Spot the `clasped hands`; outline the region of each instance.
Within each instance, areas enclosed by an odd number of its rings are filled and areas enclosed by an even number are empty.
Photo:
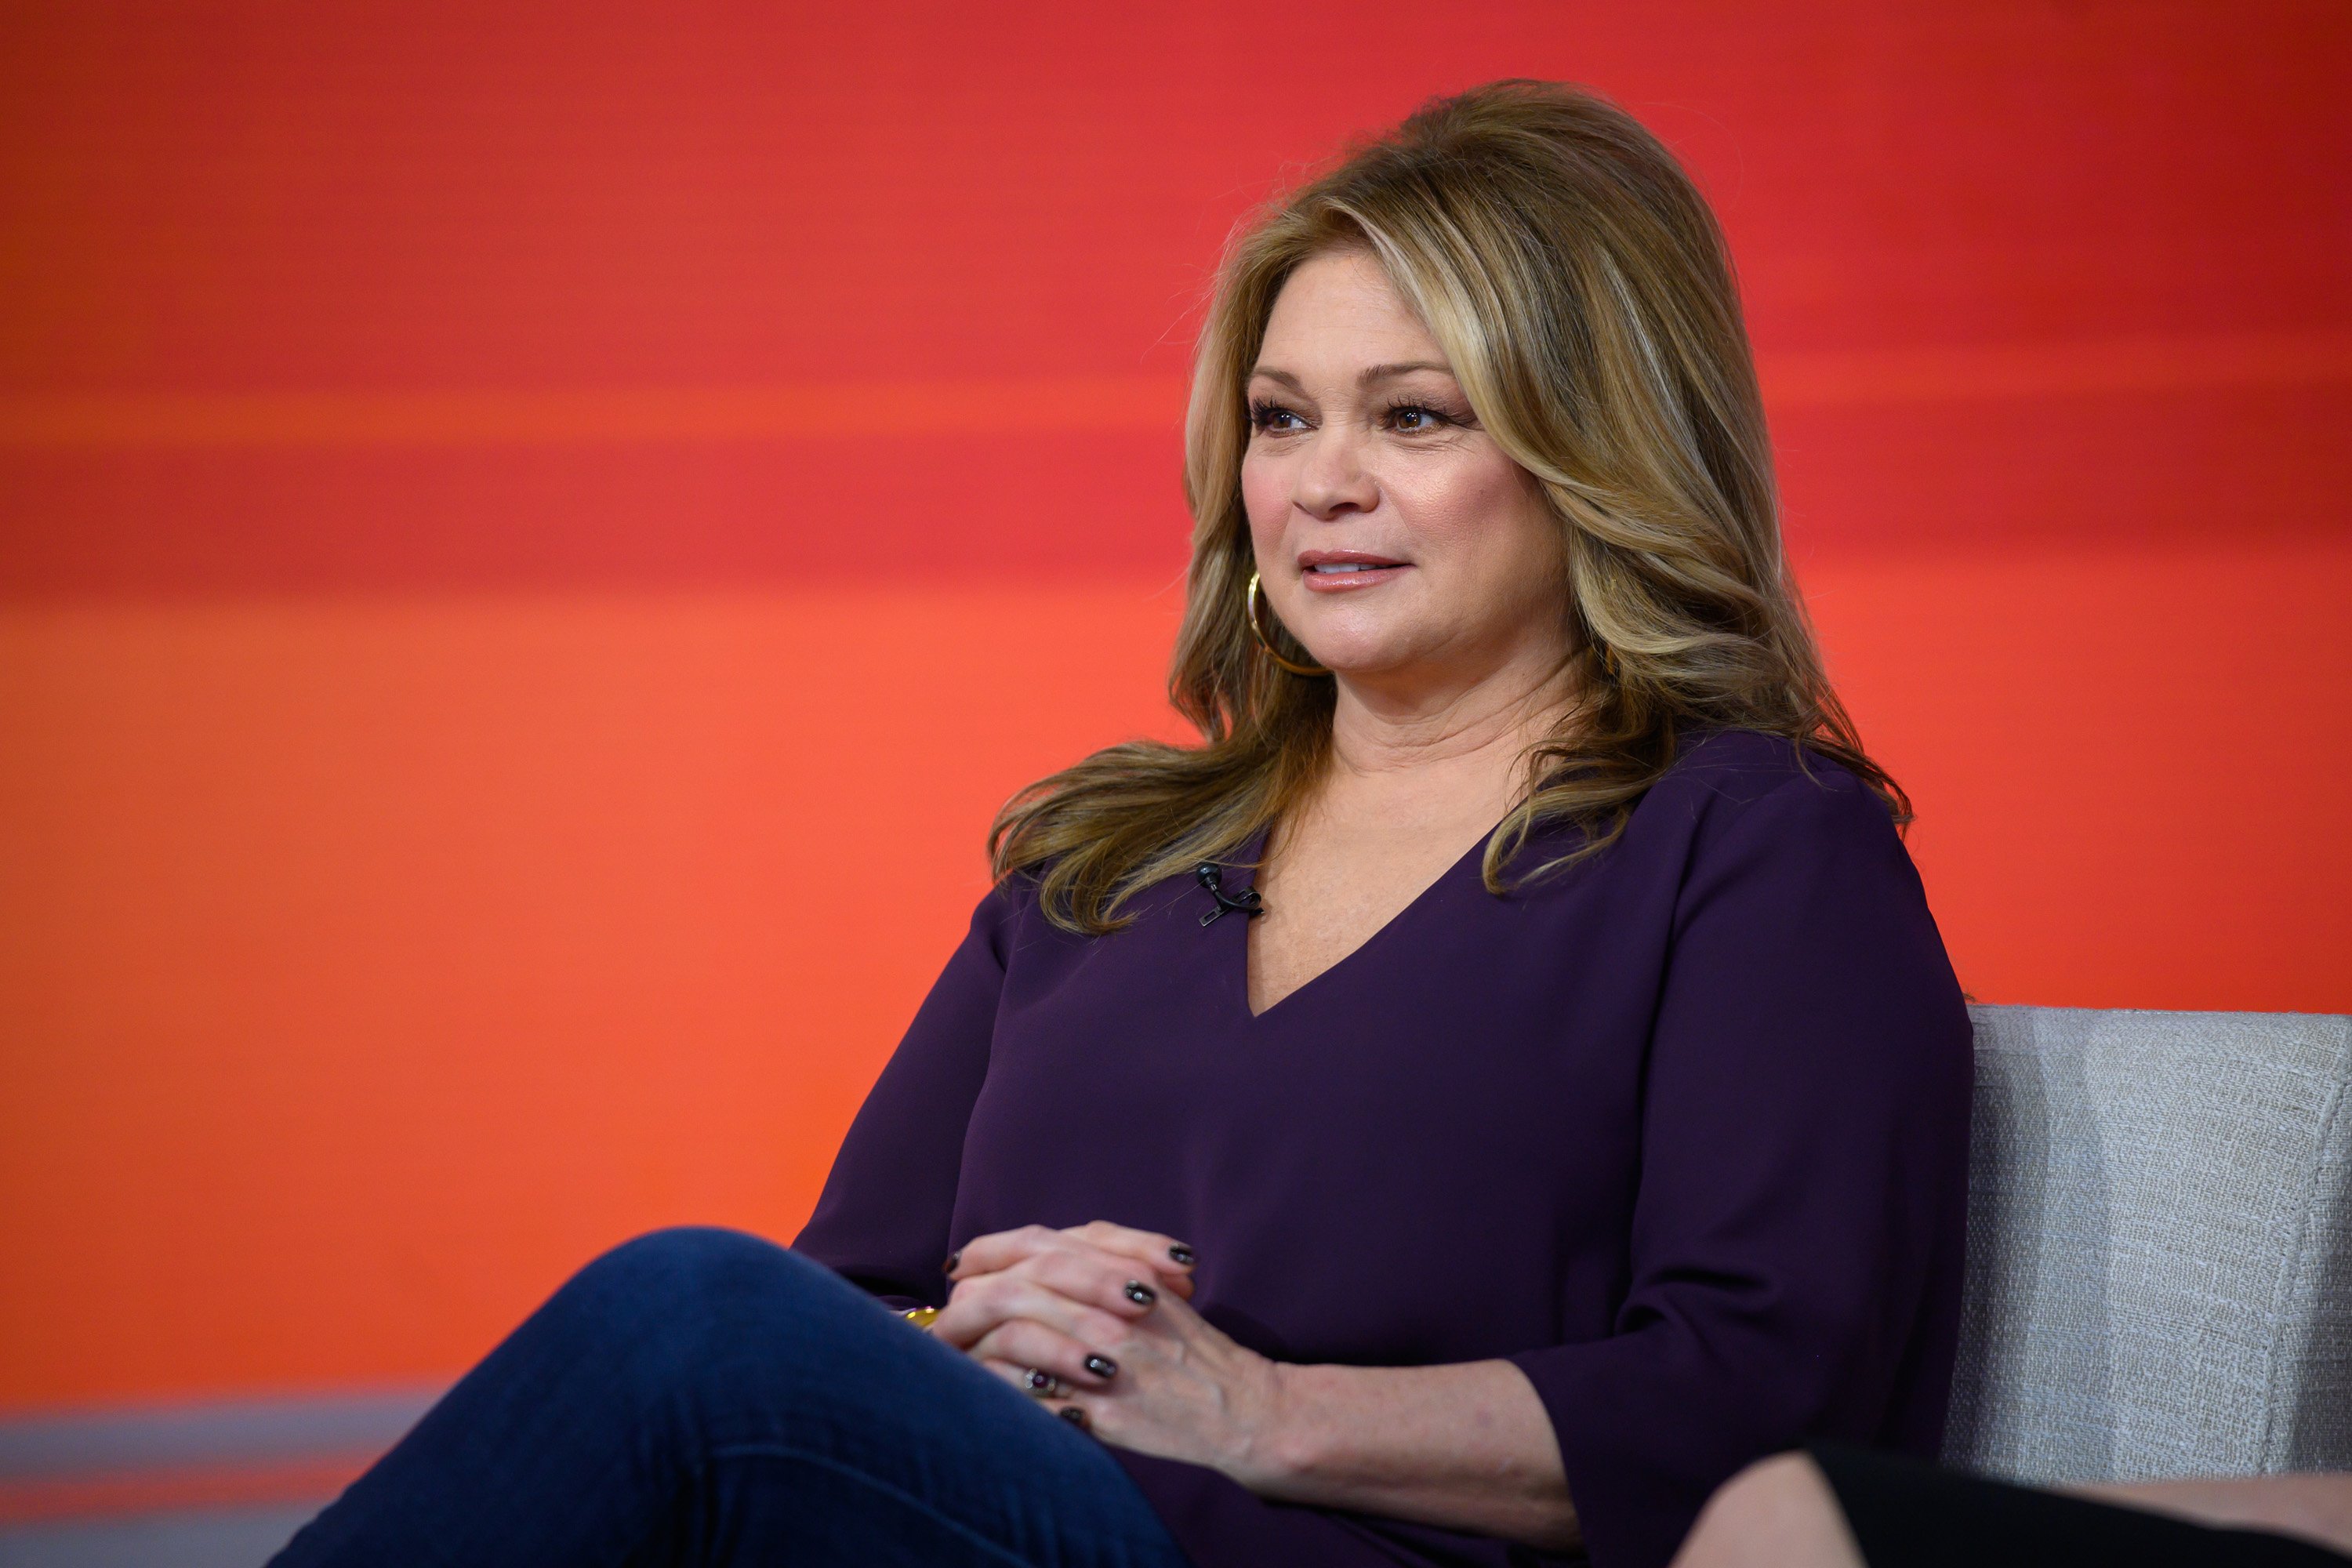
[[[974,1238],[948,1261],[951,1294],[929,1331],[1111,1444],[1140,1452],[1214,1468],[1255,1490],[1277,1485],[1276,1456],[1285,1404],[1285,1367],[1235,1342],[1192,1310],[1192,1251],[1171,1237],[1102,1222],[1061,1230],[1032,1226]]]

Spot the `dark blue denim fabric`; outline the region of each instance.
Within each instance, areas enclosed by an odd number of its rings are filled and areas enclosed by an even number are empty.
[[[765,1241],[719,1229],[656,1232],[619,1247],[585,1268],[457,1384],[407,1436],[274,1559],[277,1568],[320,1565],[619,1565],[759,1563],[1086,1568],[1185,1568],[1186,1560],[1127,1475],[1096,1441],[958,1352],[924,1336],[822,1266]]]

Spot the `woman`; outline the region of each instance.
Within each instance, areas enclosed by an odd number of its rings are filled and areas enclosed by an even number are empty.
[[[1932,1453],[1943,1421],[1959,1287],[1970,1027],[1896,826],[1906,810],[1832,696],[1783,566],[1761,409],[1727,262],[1708,211],[1665,150],[1624,114],[1571,89],[1509,82],[1434,104],[1283,204],[1230,257],[1202,339],[1186,440],[1194,550],[1171,691],[1203,743],[1111,747],[1018,797],[992,835],[998,882],[860,1113],[795,1252],[713,1232],[669,1233],[625,1247],[572,1281],[289,1550],[285,1562],[755,1561],[1172,1564],[1528,1563],[1584,1551],[1607,1568],[1664,1563],[1713,1487],[1753,1458],[1816,1436]]]

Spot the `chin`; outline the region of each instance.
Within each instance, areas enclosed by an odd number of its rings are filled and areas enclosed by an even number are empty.
[[[1417,651],[1387,640],[1343,637],[1319,639],[1317,661],[1336,673],[1358,676],[1374,676],[1397,672],[1419,662]]]

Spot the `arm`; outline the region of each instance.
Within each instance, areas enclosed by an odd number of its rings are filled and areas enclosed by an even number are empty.
[[[1033,1369],[1059,1380],[1044,1396],[1116,1446],[1216,1468],[1255,1492],[1279,1500],[1363,1511],[1562,1548],[1577,1544],[1577,1526],[1550,1422],[1527,1377],[1506,1360],[1410,1369],[1280,1364],[1235,1343],[1189,1307],[1189,1281],[1169,1271],[1170,1239],[1101,1223],[1058,1233],[1039,1227],[976,1238],[960,1254],[950,1303],[931,1331],[1033,1394]]]
[[[1717,1485],[1756,1458],[1822,1436],[1931,1454],[1938,1442],[1958,1310],[1970,1093],[1970,1025],[1915,874],[1883,809],[1843,771],[1822,768],[1820,778],[1794,777],[1702,825],[1677,901],[1669,963],[1651,1035],[1627,1289],[1608,1338],[1514,1355],[1549,1413],[1588,1544],[1603,1562],[1664,1563]]]
[[[1235,1476],[1243,1484],[1268,1498],[1384,1515],[1569,1551],[1580,1544],[1581,1534],[1549,1418],[1527,1376],[1506,1360],[1418,1368],[1274,1365],[1278,1393],[1263,1464],[1256,1473]]]
[[[940,1262],[947,1253],[966,1129],[987,1068],[999,998],[1004,980],[1003,935],[1011,917],[1010,898],[1000,889],[980,902],[965,939],[950,959],[853,1121],[810,1219],[793,1246],[898,1308],[940,1302],[947,1289]]]

